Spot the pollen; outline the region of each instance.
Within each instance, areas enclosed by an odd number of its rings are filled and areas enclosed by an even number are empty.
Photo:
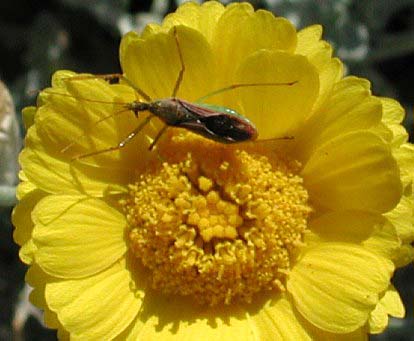
[[[129,194],[121,201],[129,226],[127,235],[130,251],[150,272],[149,280],[152,288],[164,294],[192,297],[199,304],[211,306],[238,303],[250,303],[256,294],[272,291],[276,292],[285,290],[286,278],[295,259],[297,248],[301,247],[311,209],[302,179],[299,175],[300,164],[280,157],[270,160],[265,156],[233,149],[229,158],[198,157],[189,151],[180,162],[165,162],[158,171],[142,175],[137,182],[129,186]]]

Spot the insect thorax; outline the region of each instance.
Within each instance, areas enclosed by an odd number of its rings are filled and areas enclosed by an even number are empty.
[[[187,115],[187,111],[176,98],[168,98],[166,99],[155,100],[155,101],[147,104],[149,105],[148,110],[156,116],[162,120],[168,125],[173,126],[185,120]]]

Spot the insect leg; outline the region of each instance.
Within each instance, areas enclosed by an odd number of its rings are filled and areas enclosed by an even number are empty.
[[[84,133],[80,135],[74,140],[62,149],[61,148],[61,153],[65,153],[76,144],[79,143],[79,140],[82,139],[87,136],[89,132],[84,132]],[[130,111],[130,109],[128,108],[123,110],[122,110],[103,117],[100,119],[94,122],[93,125],[94,126],[110,118]]]
[[[176,44],[179,56],[181,66],[174,88],[172,95],[172,97],[176,97],[176,95],[178,91],[182,81],[185,70],[185,65],[183,59],[182,52],[180,47],[178,38],[177,31],[176,27],[173,28],[174,37]]]
[[[235,89],[244,87],[275,86],[291,86],[299,82],[297,81],[293,81],[291,82],[286,82],[278,83],[274,82],[254,83],[240,83],[232,84],[228,86],[218,89],[196,100],[196,102],[201,102],[208,98],[209,98],[218,94],[224,92]]]
[[[147,125],[154,116],[152,115],[148,115],[140,125],[131,132],[128,135],[128,136],[116,145],[109,148],[93,152],[81,155],[74,158],[71,160],[77,160],[96,155],[116,150],[123,148],[128,143]]]
[[[157,134],[152,142],[149,147],[149,150],[152,151],[155,146],[155,145],[161,137],[166,130],[168,129],[168,125],[164,125],[164,127],[160,129],[160,130]]]

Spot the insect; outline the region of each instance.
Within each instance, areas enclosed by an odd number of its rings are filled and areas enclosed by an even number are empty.
[[[80,159],[123,148],[130,141],[150,122],[152,118],[157,117],[162,120],[165,124],[159,131],[148,148],[152,150],[161,137],[169,127],[174,127],[183,128],[212,140],[222,143],[227,144],[249,141],[257,138],[258,134],[257,130],[252,122],[232,109],[222,106],[214,105],[200,102],[219,93],[242,87],[275,86],[290,86],[298,83],[296,81],[281,83],[256,83],[234,84],[228,86],[214,91],[194,102],[190,102],[176,97],[185,72],[185,66],[180,46],[176,27],[174,27],[173,32],[181,66],[172,94],[170,98],[152,100],[143,90],[139,88],[130,81],[123,74],[96,75],[91,77],[102,78],[111,83],[122,80],[136,91],[146,102],[138,101],[138,100],[124,104],[126,111],[132,111],[138,119],[140,112],[147,111],[151,114],[142,122],[121,141],[115,146],[105,149],[96,151],[78,156],[74,159]],[[70,79],[85,79],[76,76]],[[65,151],[71,146],[68,146],[61,151]]]

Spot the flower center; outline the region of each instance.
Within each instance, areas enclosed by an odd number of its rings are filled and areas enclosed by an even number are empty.
[[[301,246],[311,208],[308,204],[308,195],[298,174],[300,166],[298,162],[272,158],[272,163],[266,156],[259,156],[243,151],[224,148],[215,144],[206,144],[205,149],[188,151],[180,162],[164,162],[159,171],[141,176],[135,184],[129,186],[129,196],[121,201],[129,226],[129,246],[131,251],[151,272],[151,284],[154,289],[167,294],[176,294],[193,297],[198,303],[207,305],[228,304],[235,302],[251,302],[255,294],[264,291],[284,290],[287,275],[295,256],[295,250]]]

